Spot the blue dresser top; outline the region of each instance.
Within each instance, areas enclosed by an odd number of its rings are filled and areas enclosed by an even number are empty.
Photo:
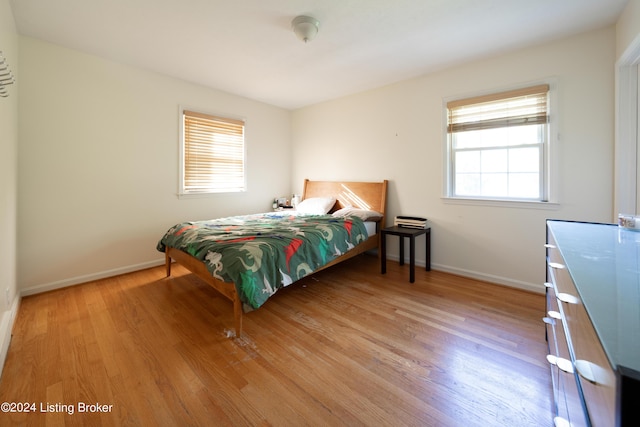
[[[640,372],[640,232],[624,229],[612,224],[599,224],[558,221],[547,221],[549,230],[553,235],[582,301],[614,369],[621,367],[630,368]]]

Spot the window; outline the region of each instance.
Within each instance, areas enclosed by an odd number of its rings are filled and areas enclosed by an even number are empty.
[[[549,193],[548,185],[549,95],[549,85],[544,84],[517,90],[447,102],[447,146],[448,162],[447,197],[458,198],[522,201],[548,201]]]
[[[180,194],[197,194],[227,192],[239,192],[245,190],[245,158],[244,135],[244,121],[218,117],[183,109],[182,114],[181,175]]]

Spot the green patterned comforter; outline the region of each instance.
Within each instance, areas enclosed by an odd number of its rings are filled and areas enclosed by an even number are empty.
[[[266,213],[177,224],[171,228],[157,244],[157,249],[163,253],[167,246],[179,249],[204,262],[211,274],[219,280],[234,283],[239,294],[245,311],[258,308],[279,289],[315,271],[368,238],[363,221],[356,217],[338,218],[328,215],[297,215],[274,213]]]

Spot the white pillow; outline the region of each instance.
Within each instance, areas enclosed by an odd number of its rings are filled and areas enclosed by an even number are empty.
[[[336,198],[332,197],[323,198],[319,197],[311,198],[305,199],[299,203],[296,207],[296,211],[300,213],[307,214],[323,215],[328,213],[332,208],[336,202]]]
[[[336,217],[343,217],[354,216],[358,217],[364,221],[377,221],[382,219],[383,215],[379,212],[370,210],[360,209],[352,207],[345,207],[334,212],[332,215]]]

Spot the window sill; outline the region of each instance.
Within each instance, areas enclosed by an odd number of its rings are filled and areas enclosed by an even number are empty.
[[[234,195],[241,194],[246,192],[246,190],[235,190],[231,191],[206,192],[192,193],[178,193],[177,195],[178,199],[192,199],[207,198],[223,196],[228,195]]]
[[[527,201],[481,199],[449,197],[442,197],[443,202],[446,204],[471,205],[478,206],[505,207],[514,208],[537,209],[548,210],[556,210],[560,208],[560,204],[555,202]]]

